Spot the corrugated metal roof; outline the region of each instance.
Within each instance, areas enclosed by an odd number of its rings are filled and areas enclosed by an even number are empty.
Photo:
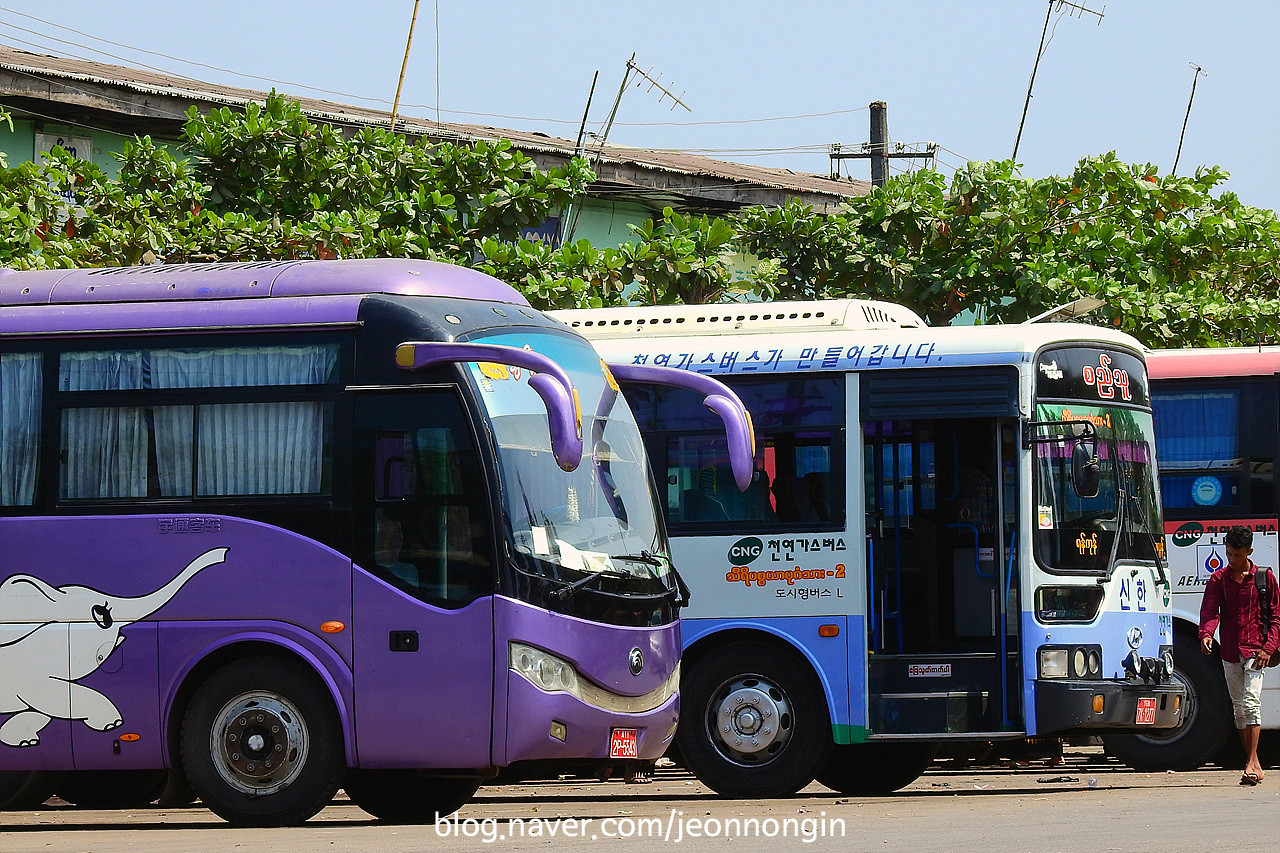
[[[36,54],[0,45],[0,68],[39,78],[52,78],[201,103],[241,107],[251,101],[262,102],[267,94],[261,91],[213,84],[197,80],[99,62]],[[819,194],[838,199],[869,194],[869,182],[831,177],[713,159],[678,151],[646,149],[610,144],[601,151],[601,162],[626,165],[675,174],[720,179],[735,184]],[[523,151],[568,157],[574,152],[574,142],[535,132],[460,123],[439,123],[419,118],[397,116],[397,125],[407,133],[435,138],[470,140],[507,139]],[[299,101],[305,113],[317,119],[338,123],[388,126],[391,113],[281,92]]]

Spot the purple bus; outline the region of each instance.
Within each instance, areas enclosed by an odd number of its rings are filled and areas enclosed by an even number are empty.
[[[186,780],[205,805],[233,824],[267,826],[305,822],[343,788],[357,805],[384,821],[428,822],[461,806],[500,768],[530,762],[616,764],[656,759],[670,746],[678,714],[679,609],[686,595],[674,570],[636,424],[608,369],[588,342],[491,276],[441,263],[386,259],[182,265],[0,273],[0,804],[39,801],[53,790],[82,805],[150,797],[159,773]],[[720,408],[738,441],[750,440],[739,405]]]

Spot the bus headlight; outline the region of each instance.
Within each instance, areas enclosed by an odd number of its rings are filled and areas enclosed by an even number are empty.
[[[1091,678],[1098,678],[1101,676],[1102,664],[1102,658],[1100,650],[1096,649],[1091,649],[1088,654],[1088,673]]]
[[[1096,644],[1045,646],[1040,647],[1038,656],[1040,678],[1070,678],[1079,680],[1096,679],[1101,678],[1102,662],[1101,646]]]
[[[509,644],[510,657],[509,667],[545,692],[565,692],[577,695],[579,691],[578,675],[570,663],[556,656],[535,647],[513,642]]]
[[[1065,678],[1069,676],[1068,663],[1068,650],[1064,648],[1042,648],[1039,653],[1039,676],[1044,679],[1057,678]]]
[[[1084,678],[1087,674],[1087,654],[1084,648],[1078,647],[1074,649],[1072,656],[1072,672],[1075,678]]]
[[[616,694],[597,685],[579,674],[571,663],[555,655],[538,648],[518,642],[509,642],[509,670],[519,675],[544,692],[568,694],[591,706],[614,713],[637,714],[653,711],[669,701],[678,692],[680,677],[678,666],[672,668],[670,675],[652,691],[636,696]]]

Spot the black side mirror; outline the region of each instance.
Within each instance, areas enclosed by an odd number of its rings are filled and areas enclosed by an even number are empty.
[[[1078,440],[1074,445],[1072,451],[1072,479],[1073,489],[1079,497],[1087,499],[1098,497],[1101,475],[1100,464],[1097,455],[1096,442],[1091,438]]]

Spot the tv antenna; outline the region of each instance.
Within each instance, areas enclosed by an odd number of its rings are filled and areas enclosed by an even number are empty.
[[[1011,159],[1016,160],[1023,128],[1028,110],[1035,78],[1039,63],[1045,52],[1049,21],[1055,8],[1061,13],[1065,11],[1066,15],[1083,18],[1086,13],[1097,16],[1097,23],[1099,27],[1105,14],[1105,4],[1102,11],[1093,10],[1069,0],[1048,0],[1048,6],[1039,46],[1029,82],[1023,110]]]
[[[637,87],[649,83],[648,91],[659,90],[658,102],[662,103],[665,99],[670,98],[672,102],[670,109],[674,110],[676,106],[683,107],[687,111],[692,112],[691,108],[683,101],[684,92],[677,96],[670,87],[661,82],[661,74],[653,76],[653,65],[647,72],[635,64],[635,52],[627,61],[622,81],[601,133],[591,134],[598,144],[592,163],[593,172],[600,160],[610,131],[615,119],[624,93],[635,75]],[[572,217],[566,217],[569,223],[562,240],[562,244],[571,241],[578,219],[580,205],[572,202],[573,212]],[[584,154],[583,139],[586,120],[595,86],[594,76],[576,147],[577,156]]]
[[[632,78],[633,73],[637,76],[636,87],[642,86],[646,82],[650,83],[648,91],[652,92],[655,88],[660,92],[658,102],[662,103],[664,99],[670,98],[672,102],[670,109],[673,111],[677,105],[691,112],[691,108],[682,100],[684,92],[677,96],[667,86],[661,83],[661,73],[656,77],[652,76],[653,65],[647,72],[635,64],[635,52],[627,61],[622,82],[603,129],[598,138],[600,147],[604,146],[616,116],[623,95]]]
[[[1207,72],[1202,69],[1202,67],[1192,62],[1188,62],[1188,66],[1194,69],[1193,81],[1192,85],[1186,113],[1179,140],[1176,156],[1170,174],[1171,176],[1175,174],[1178,164],[1189,117],[1197,83],[1200,76],[1207,76]]]

